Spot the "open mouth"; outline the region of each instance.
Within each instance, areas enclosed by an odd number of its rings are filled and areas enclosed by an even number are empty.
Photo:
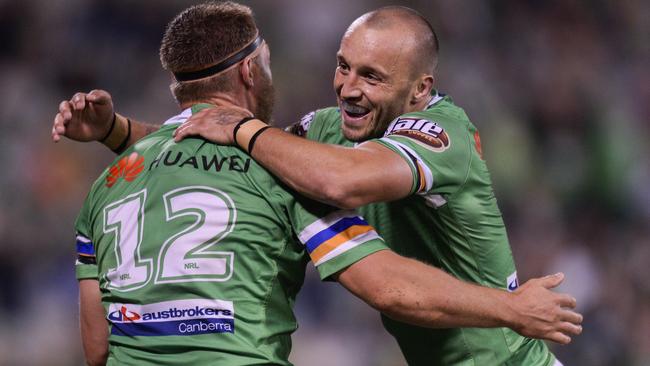
[[[341,108],[347,116],[353,119],[360,119],[364,117],[370,113],[370,109],[360,106],[349,103],[345,101],[341,101]]]

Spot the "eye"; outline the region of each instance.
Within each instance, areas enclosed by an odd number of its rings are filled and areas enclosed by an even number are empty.
[[[344,62],[342,61],[338,61],[337,64],[337,69],[342,72],[347,72],[349,70],[349,66]]]
[[[367,80],[369,83],[374,84],[381,82],[382,80],[380,76],[376,74],[372,73],[367,73],[363,75],[363,78]]]

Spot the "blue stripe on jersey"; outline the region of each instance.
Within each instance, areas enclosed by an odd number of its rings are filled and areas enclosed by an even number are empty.
[[[369,225],[366,221],[361,218],[357,216],[358,217],[346,217],[338,221],[329,227],[323,230],[316,234],[305,243],[308,253],[312,253],[319,245],[325,242],[338,234],[355,225]]]
[[[95,256],[95,251],[92,242],[88,242],[88,243],[78,240],[76,242],[77,252],[78,254],[82,254],[86,255]]]
[[[210,319],[192,319],[160,322],[156,321],[150,322],[118,322],[112,323],[111,334],[118,336],[179,336],[218,333],[234,333],[234,319],[222,318],[212,318]]]

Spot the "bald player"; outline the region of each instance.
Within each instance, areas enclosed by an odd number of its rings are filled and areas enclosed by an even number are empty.
[[[237,144],[291,187],[308,196],[343,208],[358,207],[371,224],[377,227],[395,251],[441,268],[463,280],[516,292],[519,283],[502,219],[493,193],[487,168],[481,154],[478,132],[461,109],[434,88],[438,46],[437,38],[428,22],[413,10],[400,7],[388,7],[363,15],[349,27],[341,42],[334,81],[338,107],[320,109],[306,116],[290,130],[306,140],[267,126],[262,120],[241,120],[250,114],[240,110],[224,108],[205,110],[195,115],[176,131],[176,140],[197,134],[215,142]],[[551,365],[559,363],[541,341],[529,339],[505,328],[489,329],[469,328],[425,329],[383,317],[387,330],[395,336],[410,365],[499,365]],[[581,316],[567,310],[560,317],[562,331],[545,338],[568,344],[571,335],[580,334]],[[54,135],[65,133],[64,118],[55,122]],[[563,298],[558,305],[574,308],[574,300]],[[530,335],[525,328],[514,330]],[[127,139],[137,139],[139,132]],[[542,318],[549,314],[539,313]]]

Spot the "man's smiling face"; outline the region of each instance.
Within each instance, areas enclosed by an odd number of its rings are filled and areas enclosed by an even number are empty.
[[[410,64],[414,55],[412,41],[395,26],[384,29],[353,23],[342,39],[337,56],[337,67],[334,80],[334,86],[337,96],[337,102],[341,110],[343,134],[350,141],[361,141],[381,136],[393,119],[402,114],[408,112],[414,80]]]

